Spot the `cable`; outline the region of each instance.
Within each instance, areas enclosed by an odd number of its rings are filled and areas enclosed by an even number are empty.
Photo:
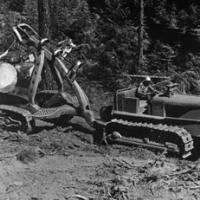
[[[7,55],[9,51],[14,45],[16,41],[16,39],[14,39],[10,46],[7,48],[7,50],[0,54],[0,60]]]

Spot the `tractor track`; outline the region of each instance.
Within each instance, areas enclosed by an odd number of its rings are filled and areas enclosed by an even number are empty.
[[[31,114],[30,112],[22,108],[19,108],[15,106],[9,105],[0,105],[0,121],[1,127],[6,128],[10,128],[15,130],[18,129],[27,132],[31,131],[33,123],[32,119]]]
[[[193,139],[190,133],[185,129],[181,127],[175,126],[171,126],[164,124],[157,124],[138,122],[131,122],[126,120],[120,119],[112,119],[111,122],[108,122],[105,128],[106,136],[108,140],[113,141],[124,143],[134,144],[140,146],[151,148],[161,149],[166,150],[169,152],[174,152],[179,154],[182,158],[186,158],[190,156],[194,147],[193,143]],[[124,137],[121,136],[121,132]]]

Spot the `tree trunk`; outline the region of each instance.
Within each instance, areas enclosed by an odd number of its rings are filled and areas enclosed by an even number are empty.
[[[51,29],[50,34],[52,39],[55,38],[57,30],[57,26],[58,26],[55,14],[56,12],[56,2],[53,0],[48,0],[49,16],[50,21],[49,26],[50,28],[51,26],[50,31]]]
[[[50,39],[51,38],[50,29],[50,16],[49,1],[47,0],[38,0],[38,18],[39,30],[39,34],[41,38],[46,38]],[[53,78],[51,72],[49,68],[49,64],[46,60],[44,69],[42,73],[42,78],[41,85],[42,89],[46,89],[52,90],[53,88]]]
[[[140,0],[140,15],[139,26],[138,41],[139,52],[138,57],[138,68],[136,69],[136,73],[141,70],[142,70],[144,64],[143,53],[144,46],[143,42],[144,28],[144,1],[142,0]]]
[[[50,20],[49,13],[49,7],[47,3],[47,0],[38,0],[38,19],[39,29],[39,33],[40,37],[45,38],[45,37],[49,38],[50,34],[49,27],[49,18]]]

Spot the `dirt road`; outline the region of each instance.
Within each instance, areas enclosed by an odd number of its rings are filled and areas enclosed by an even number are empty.
[[[175,199],[200,199],[200,167],[198,162],[180,161],[175,158],[166,158],[164,155],[143,149],[134,147],[117,146],[98,146],[91,144],[91,136],[89,131],[86,133],[79,130],[74,130],[72,126],[65,129],[52,128],[48,129],[44,128],[37,133],[29,136],[19,132],[15,133],[2,131],[0,138],[0,200],[64,200],[69,199],[126,200],[151,200],[160,199],[164,200]]]

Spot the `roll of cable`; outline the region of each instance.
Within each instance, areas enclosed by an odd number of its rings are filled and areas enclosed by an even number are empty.
[[[0,92],[6,92],[4,93],[11,92],[14,90],[14,89],[17,82],[17,71],[14,66],[8,63],[0,63]]]

